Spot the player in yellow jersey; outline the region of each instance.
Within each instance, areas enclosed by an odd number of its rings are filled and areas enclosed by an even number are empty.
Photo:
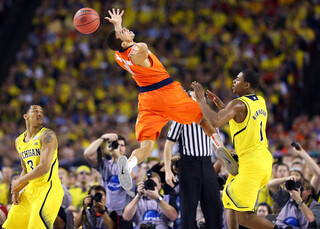
[[[8,217],[2,227],[8,229],[18,229],[53,228],[53,224],[57,216],[64,194],[58,174],[58,162],[57,151],[58,145],[56,135],[52,130],[42,127],[44,116],[42,107],[37,105],[29,105],[24,109],[23,114],[26,125],[26,131],[17,138],[15,144],[17,150],[21,161],[22,171],[20,177],[16,180],[12,182],[11,187],[13,205],[10,210]]]
[[[204,91],[201,85],[194,81],[191,86],[195,89],[196,98],[199,103],[205,118],[215,127],[219,127],[229,122],[232,141],[239,158],[239,170],[236,176],[229,175],[228,179],[226,183],[222,199],[226,212],[227,221],[229,229],[239,228],[239,224],[251,228],[267,229],[278,228],[278,227],[266,219],[258,216],[254,214],[254,209],[259,191],[268,181],[271,175],[272,165],[272,156],[268,149],[268,144],[265,131],[267,119],[267,110],[265,100],[261,97],[254,94],[259,85],[259,76],[254,70],[244,70],[239,73],[237,77],[233,82],[232,91],[240,97],[233,100],[226,105],[212,92],[207,91],[207,96],[214,101],[220,111],[217,113],[210,109],[204,98]],[[224,158],[225,163],[231,160],[230,155],[217,153],[219,157]]]

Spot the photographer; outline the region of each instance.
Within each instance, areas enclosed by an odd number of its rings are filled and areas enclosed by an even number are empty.
[[[119,135],[112,133],[106,133],[91,143],[84,153],[84,156],[91,165],[98,170],[101,175],[103,182],[103,186],[105,187],[107,195],[106,203],[106,207],[112,211],[115,210],[120,216],[120,228],[124,228],[126,229],[132,227],[131,223],[127,222],[122,219],[122,212],[124,208],[131,200],[134,195],[132,191],[132,197],[129,197],[130,191],[127,191],[122,188],[118,179],[118,167],[117,162],[119,157],[125,154],[126,150],[126,143],[125,138]],[[108,142],[106,147],[106,151],[111,153],[111,160],[109,160],[104,157],[99,153],[100,147],[104,141]],[[134,169],[131,173],[133,181],[136,176]]]
[[[113,210],[109,215],[108,210],[105,206],[106,198],[106,190],[102,186],[98,185],[94,185],[89,189],[88,194],[89,194],[83,201],[83,207],[79,213],[75,218],[75,227],[77,228],[82,225],[82,229],[96,229],[98,228],[103,229],[107,229],[118,228],[119,222],[119,217],[117,213]]]
[[[270,190],[270,194],[275,202],[279,205],[282,209],[277,218],[276,224],[285,228],[287,227],[290,228],[307,228],[309,224],[315,224],[315,217],[311,209],[318,203],[311,198],[312,188],[310,182],[304,179],[298,180],[296,176],[288,176],[290,177],[279,178],[271,180],[268,182],[267,186]],[[285,190],[280,186],[285,183]]]
[[[174,221],[178,218],[178,213],[175,199],[171,198],[167,195],[161,196],[159,192],[161,188],[161,183],[159,175],[153,172],[148,173],[148,179],[144,182],[140,182],[138,186],[138,192],[134,199],[128,204],[124,210],[123,215],[124,220],[133,220],[135,223],[137,228],[148,228],[167,229],[168,227],[169,221]]]

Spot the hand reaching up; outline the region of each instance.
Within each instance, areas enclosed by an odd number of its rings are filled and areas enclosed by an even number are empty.
[[[122,15],[124,14],[124,10],[123,9],[120,13],[120,9],[115,10],[113,7],[112,11],[110,10],[108,10],[108,12],[110,16],[111,17],[105,17],[109,22],[113,24],[116,30],[120,30],[122,27]]]

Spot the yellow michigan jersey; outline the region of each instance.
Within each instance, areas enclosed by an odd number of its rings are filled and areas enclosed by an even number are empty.
[[[242,123],[236,123],[233,118],[229,122],[230,130],[233,144],[238,157],[248,152],[256,151],[260,149],[268,149],[268,144],[265,131],[267,120],[267,112],[265,100],[261,96],[257,96],[253,94],[249,95],[243,96],[237,99],[241,101],[247,106],[247,115],[245,119]]]
[[[236,123],[233,119],[229,121],[231,135],[235,150],[239,158],[239,173],[235,176],[229,175],[228,179],[226,183],[222,199],[225,208],[232,209],[238,211],[254,211],[254,207],[258,196],[259,191],[268,181],[270,179],[272,167],[272,156],[268,149],[268,144],[265,131],[267,120],[267,111],[265,101],[263,98],[254,94],[250,94],[236,99],[243,102],[247,108],[247,115],[244,121],[240,123]]]
[[[18,137],[17,142],[17,149],[27,169],[28,174],[31,170],[32,170],[37,166],[39,165],[40,161],[40,153],[41,145],[40,138],[44,131],[48,130],[47,128],[43,128],[27,143],[25,143],[24,138],[25,140],[26,133],[27,132],[25,132]],[[38,178],[30,181],[30,183],[39,182],[47,182],[51,180],[49,179],[59,179],[58,176],[58,170],[59,164],[58,166],[57,150],[58,146],[55,151],[54,155],[49,172]]]
[[[9,212],[8,218],[3,225],[3,228],[9,229],[24,228],[28,229],[35,228],[53,228],[53,224],[56,218],[61,205],[64,193],[58,174],[58,166],[57,149],[56,147],[49,171],[45,174],[33,180],[30,180],[29,183],[20,194],[21,202],[17,205],[13,204]],[[49,130],[46,128],[42,128],[35,136],[26,143],[24,140],[26,135],[26,131],[18,137],[16,147],[27,169],[28,173],[34,169],[40,164],[41,146],[41,136],[45,130]]]

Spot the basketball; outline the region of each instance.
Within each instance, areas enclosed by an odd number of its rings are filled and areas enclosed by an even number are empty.
[[[90,8],[83,8],[79,10],[78,10],[74,16],[74,18],[73,20],[75,28],[80,32],[84,34],[89,34],[95,32],[98,28],[100,24],[100,17],[99,15],[94,9]]]

